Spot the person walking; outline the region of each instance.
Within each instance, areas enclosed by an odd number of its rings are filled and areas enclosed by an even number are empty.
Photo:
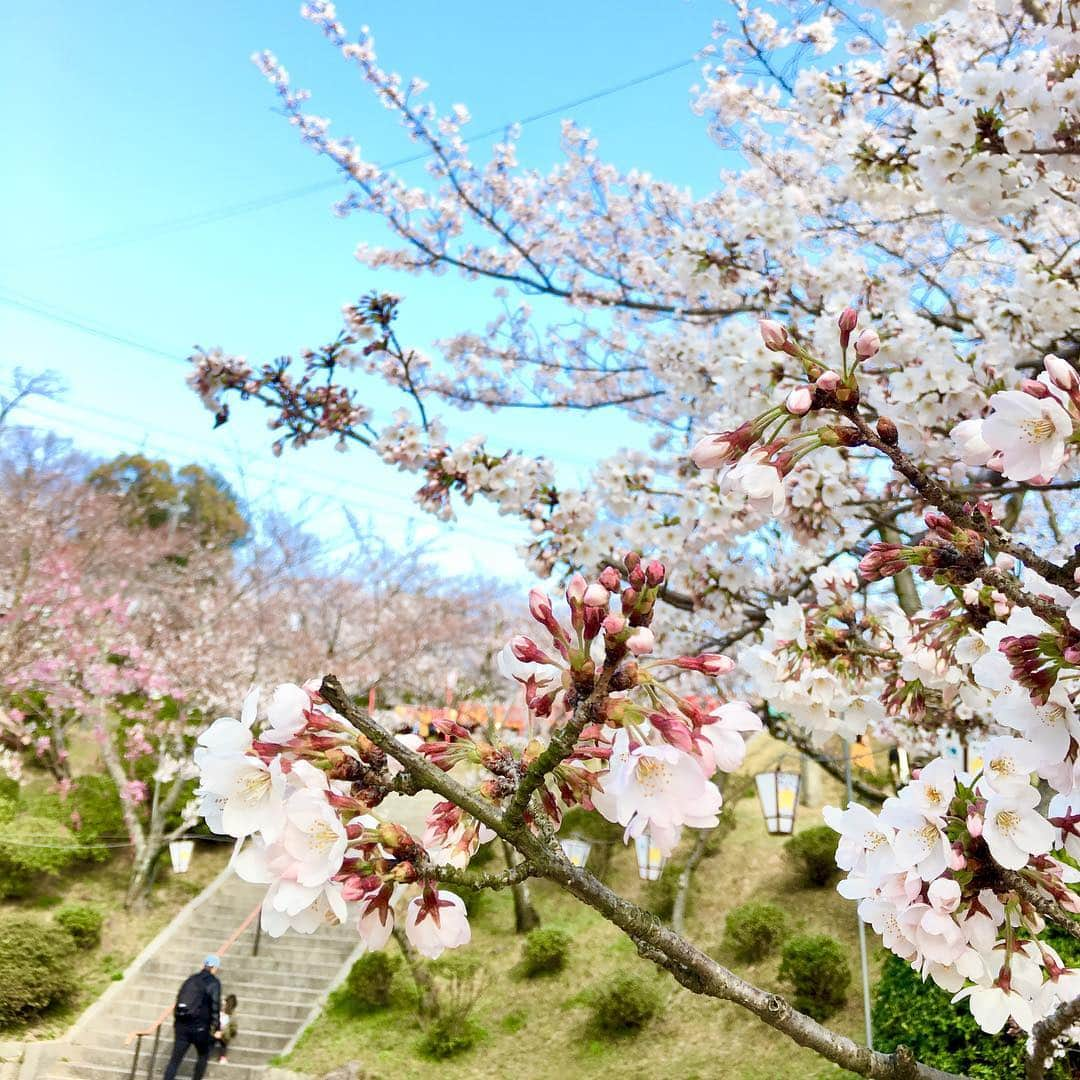
[[[192,1080],[202,1080],[206,1071],[213,1033],[220,1030],[221,984],[217,977],[221,959],[215,954],[210,954],[205,958],[202,970],[186,978],[179,990],[174,1008],[174,1048],[164,1074],[164,1080],[175,1080],[180,1065],[190,1047],[195,1046],[197,1057]]]

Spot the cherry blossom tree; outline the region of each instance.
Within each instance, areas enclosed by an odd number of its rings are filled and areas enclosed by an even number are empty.
[[[244,833],[270,887],[296,880],[298,861],[275,822],[311,789],[336,811],[334,855],[301,899],[355,914],[371,948],[403,920],[416,948],[459,946],[467,935],[444,884],[503,886],[530,874],[555,880],[623,929],[646,955],[693,991],[735,1001],[830,1060],[867,1077],[941,1076],[902,1051],[890,1057],[856,1046],[736,976],[562,858],[553,834],[565,808],[582,805],[670,847],[682,827],[711,822],[720,804],[712,776],[765,705],[783,732],[811,749],[866,732],[907,747],[923,767],[878,813],[860,805],[830,810],[847,895],[891,949],[955,996],[989,1034],[1009,1026],[1029,1033],[1028,1077],[1039,1078],[1080,1019],[1077,976],[1040,937],[1048,921],[1079,937],[1076,861],[1080,546],[1074,546],[1080,407],[1080,297],[1076,238],[1080,233],[1080,38],[1073,3],[881,2],[874,11],[841,4],[737,4],[705,50],[692,105],[731,165],[703,199],[645,173],[606,165],[592,133],[565,122],[562,161],[545,173],[519,165],[512,129],[483,161],[467,143],[468,110],[435,108],[424,82],[383,68],[368,30],[350,37],[330,3],[307,3],[303,12],[429,156],[427,186],[407,185],[312,111],[276,56],[256,56],[292,125],[349,182],[340,212],[375,214],[395,240],[356,252],[369,267],[412,273],[453,273],[494,287],[503,311],[483,329],[462,329],[426,352],[401,340],[396,297],[375,293],[344,309],[344,328],[325,346],[263,365],[214,349],[195,354],[190,382],[222,424],[234,400],[257,401],[272,410],[276,452],[328,437],[420,476],[419,505],[445,519],[479,496],[530,525],[526,559],[539,574],[568,577],[569,623],[537,592],[530,611],[551,641],[514,637],[503,669],[521,683],[537,737],[524,747],[478,740],[452,727],[418,749],[399,744],[329,678],[305,685],[285,740],[247,731],[231,749],[271,774],[266,814]],[[553,461],[490,445],[482,435],[451,445],[439,408],[611,410],[645,425],[648,449],[612,448],[580,490],[564,486]],[[476,875],[459,865],[490,830],[523,857],[503,875]],[[423,839],[379,807],[422,789],[442,797]],[[688,673],[722,678],[727,714],[704,714],[685,698]],[[990,738],[978,768],[938,757],[943,732]],[[364,394],[375,378],[402,392],[402,411],[380,419]],[[217,726],[203,736],[207,763],[225,754]],[[236,798],[203,767],[204,798]]]

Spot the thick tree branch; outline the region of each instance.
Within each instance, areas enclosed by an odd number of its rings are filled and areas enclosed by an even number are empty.
[[[515,847],[538,875],[551,879],[624,931],[650,959],[664,967],[693,992],[738,1004],[795,1041],[840,1066],[875,1080],[957,1080],[956,1076],[916,1062],[905,1049],[888,1056],[863,1047],[792,1008],[783,998],[761,989],[735,975],[663,925],[654,916],[614,893],[586,870],[573,867],[556,845],[550,845],[523,824],[510,822],[489,803],[473,794],[421,755],[404,746],[352,702],[334,675],[325,676],[320,691],[326,702],[385,752],[390,753],[425,787],[444,796],[488,826]]]

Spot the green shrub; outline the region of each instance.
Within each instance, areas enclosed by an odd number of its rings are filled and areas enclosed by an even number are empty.
[[[343,985],[337,993],[335,1002],[354,1014],[363,1014],[387,1007],[390,1003],[393,978],[399,963],[398,958],[382,951],[365,953],[352,966]]]
[[[60,908],[55,915],[56,922],[68,932],[77,946],[84,949],[96,947],[100,942],[104,916],[98,909],[87,905],[71,904]]]
[[[66,931],[30,917],[16,916],[0,920],[0,1029],[31,1017],[70,996],[76,986],[72,965],[74,942]]]
[[[976,1080],[998,1080],[1005,1077],[1023,1076],[1025,1067],[1025,1036],[1011,1037],[1006,1031],[996,1035],[985,1035],[972,1017],[966,1003],[952,1005],[950,993],[942,990],[930,979],[923,981],[905,961],[889,952],[883,965],[875,990],[873,1013],[875,1049],[891,1054],[901,1044],[907,1046],[919,1061],[945,1071],[969,1076]],[[1072,938],[1052,933],[1046,935],[1047,942],[1060,952],[1064,949],[1063,960],[1071,966],[1080,951]],[[1047,1073],[1047,1077],[1062,1080],[1071,1075],[1065,1062],[1059,1061]]]
[[[79,854],[77,841],[68,828],[53,818],[21,814],[9,821],[0,823],[0,897],[21,896],[29,892],[35,880],[43,876],[59,874],[77,860]]]
[[[124,822],[120,798],[115,786],[107,776],[90,775],[79,778],[68,798],[67,804],[72,815],[77,815],[79,839],[91,844],[102,838],[119,837],[125,836],[127,831]],[[104,854],[108,855],[108,848],[101,847]]]
[[[780,978],[790,984],[794,990],[793,1003],[797,1009],[820,1021],[826,1020],[843,1006],[851,980],[851,972],[845,952],[839,942],[826,935],[796,935],[785,945],[779,972]]]
[[[606,984],[591,994],[592,1022],[601,1031],[614,1034],[636,1033],[661,1011],[663,1002],[662,994],[655,980],[629,971],[621,971],[614,974]]]
[[[423,1056],[437,1060],[443,1060],[461,1053],[471,1048],[484,1036],[485,1030],[469,1017],[462,1019],[447,1016],[436,1018],[429,1023],[418,1045],[418,1050]]]
[[[756,962],[770,955],[787,936],[789,932],[786,914],[777,906],[762,902],[749,902],[733,909],[726,917],[724,943],[741,962]]]
[[[437,1015],[420,1017],[425,1031],[417,1047],[423,1056],[440,1060],[453,1056],[472,1047],[486,1034],[483,1028],[472,1019],[470,1014],[486,986],[486,973],[476,956],[447,954],[429,966],[437,997]]]
[[[571,941],[570,935],[556,928],[537,928],[528,933],[523,944],[520,968],[523,975],[528,978],[559,972],[565,967]]]
[[[839,835],[829,827],[822,825],[807,829],[791,837],[785,844],[785,854],[805,882],[815,886],[826,886],[838,872],[835,859]]]

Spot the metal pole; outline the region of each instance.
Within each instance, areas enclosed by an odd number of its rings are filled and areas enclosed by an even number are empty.
[[[858,938],[859,944],[866,1045],[869,1049],[873,1050],[873,1037],[868,964],[865,930],[865,924],[857,912]],[[848,805],[854,802],[850,745],[847,739],[843,740],[845,752],[845,777]]]
[[[261,936],[261,908],[256,923],[252,952],[252,956],[257,956],[259,948]]]
[[[147,1072],[147,1080],[153,1080],[153,1072],[160,1040],[161,1024],[160,1021],[156,1026],[150,1061]]]
[[[136,1037],[136,1042],[131,1069],[129,1076],[129,1080],[134,1080],[139,1060],[142,1038],[143,1037],[140,1032]]]

